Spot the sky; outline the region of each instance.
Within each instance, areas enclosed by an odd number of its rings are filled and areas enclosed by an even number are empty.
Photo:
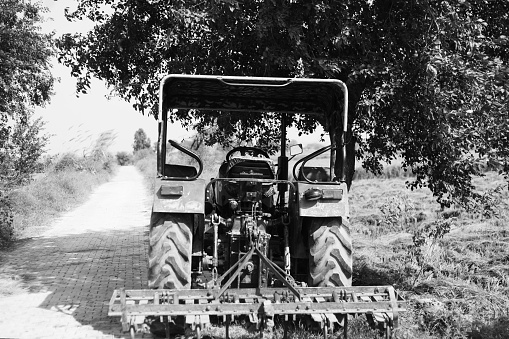
[[[68,152],[74,152],[80,154],[86,154],[93,146],[101,133],[107,132],[111,135],[115,136],[109,149],[113,153],[121,151],[131,152],[135,133],[139,128],[143,129],[152,142],[157,141],[157,121],[152,116],[144,116],[133,109],[131,104],[119,98],[106,98],[110,92],[104,83],[97,79],[92,79],[90,88],[87,94],[81,94],[77,98],[75,89],[76,80],[70,76],[70,70],[53,59],[52,64],[52,74],[60,80],[55,83],[51,102],[44,107],[35,109],[36,116],[41,117],[45,123],[45,133],[50,136],[47,152],[53,154]],[[64,7],[72,7],[75,1],[63,0],[43,0],[39,2],[50,10],[45,15],[46,20],[41,26],[43,32],[55,32],[57,37],[65,33],[85,33],[93,27],[93,23],[89,21],[71,22],[67,21],[64,16]],[[195,132],[185,130],[179,125],[172,125],[168,134],[175,140],[180,140],[191,137]],[[288,132],[289,138],[296,139],[300,142],[316,142],[319,138],[319,133],[309,136],[297,137],[297,132],[293,130]]]
[[[102,81],[93,78],[88,94],[81,94],[77,98],[75,89],[76,80],[70,76],[70,70],[53,59],[52,64],[52,74],[60,80],[54,84],[54,93],[49,104],[42,108],[37,108],[35,114],[46,122],[44,131],[51,136],[47,150],[49,154],[54,154],[66,152],[86,153],[94,144],[100,134],[104,132],[108,132],[115,137],[109,150],[114,153],[121,151],[131,152],[135,133],[139,128],[143,129],[152,142],[157,141],[157,121],[152,116],[144,116],[133,109],[131,104],[118,98],[105,98],[110,92]],[[42,0],[42,5],[48,8],[49,12],[45,14],[46,21],[41,27],[43,32],[55,32],[57,36],[65,33],[86,32],[94,26],[90,21],[72,23],[67,21],[64,16],[65,7],[73,4],[73,1],[65,0]],[[193,132],[187,132],[179,126],[173,126],[171,135],[178,139],[190,136]]]

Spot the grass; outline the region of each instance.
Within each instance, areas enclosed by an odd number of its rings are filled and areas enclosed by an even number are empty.
[[[394,179],[362,180],[355,182],[350,193],[352,224],[355,251],[354,280],[357,284],[393,284],[404,291],[411,304],[409,314],[413,320],[410,324],[415,330],[410,334],[417,338],[426,335],[432,338],[466,338],[468,334],[473,338],[501,338],[508,333],[509,298],[509,214],[506,207],[509,200],[507,189],[500,192],[499,205],[492,207],[498,210],[498,218],[487,218],[481,213],[467,212],[456,207],[441,209],[427,190],[407,191],[404,178]],[[434,228],[446,223],[451,230],[440,239],[425,238],[419,246],[414,239],[424,227]],[[502,178],[493,172],[475,181],[477,189],[486,191],[504,182]],[[387,210],[387,205],[401,207]]]

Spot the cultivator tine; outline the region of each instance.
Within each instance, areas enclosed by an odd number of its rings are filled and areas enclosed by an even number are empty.
[[[201,339],[201,326],[196,326],[196,339]]]
[[[125,288],[121,288],[120,291],[120,298],[121,308],[122,316],[121,314],[122,329],[125,333],[126,332],[130,330],[129,322],[127,316],[127,306],[126,297],[127,299]]]
[[[347,339],[348,335],[347,333],[348,327],[348,314],[345,314],[344,320],[343,331],[343,339]]]
[[[164,327],[165,331],[165,335],[166,339],[170,339],[170,334],[171,336],[170,329],[170,325],[171,317],[167,316],[161,316],[162,323]]]
[[[398,309],[397,300],[395,295],[395,291],[393,286],[388,286],[387,290],[386,291],[388,292],[390,299],[392,303],[393,316],[392,318],[393,326],[396,327],[397,327],[399,322],[398,319]]]
[[[225,339],[230,339],[229,334],[229,330],[231,321],[231,317],[230,315],[226,315],[225,333]]]

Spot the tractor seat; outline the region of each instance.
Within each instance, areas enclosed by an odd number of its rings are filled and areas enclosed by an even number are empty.
[[[270,179],[274,179],[275,177],[272,161],[268,158],[267,160],[258,158],[235,158],[230,160],[226,166],[225,177],[232,178],[247,178]]]
[[[322,182],[326,182],[330,181],[330,177],[327,171],[324,167],[305,167],[304,166],[303,171],[304,176],[302,175],[302,174],[299,170],[299,181],[305,181],[304,177],[305,177],[306,178],[311,181]]]
[[[191,166],[181,165],[169,164],[165,164],[164,167],[164,175],[168,177],[188,178],[193,177],[197,175],[197,170],[195,167]]]

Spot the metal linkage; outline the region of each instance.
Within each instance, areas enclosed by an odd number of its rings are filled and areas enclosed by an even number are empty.
[[[344,314],[343,327],[346,327],[348,315],[357,314],[379,315],[388,321],[389,327],[398,327],[398,312],[405,310],[406,303],[392,286],[357,286],[353,287],[294,287],[295,292],[283,287],[279,288],[245,289],[229,289],[220,295],[217,289],[171,290],[115,290],[109,304],[109,316],[120,316],[125,331],[134,326],[148,316],[162,316],[168,318],[179,316],[186,316],[186,321],[190,318],[190,323],[201,328],[204,321],[199,319],[213,315],[222,316],[226,321],[228,331],[229,320],[236,316],[245,315],[254,320],[272,318],[276,315],[282,316],[286,319],[295,315],[311,315],[315,321],[320,322],[325,332],[330,330],[333,322],[342,322],[336,318]]]

